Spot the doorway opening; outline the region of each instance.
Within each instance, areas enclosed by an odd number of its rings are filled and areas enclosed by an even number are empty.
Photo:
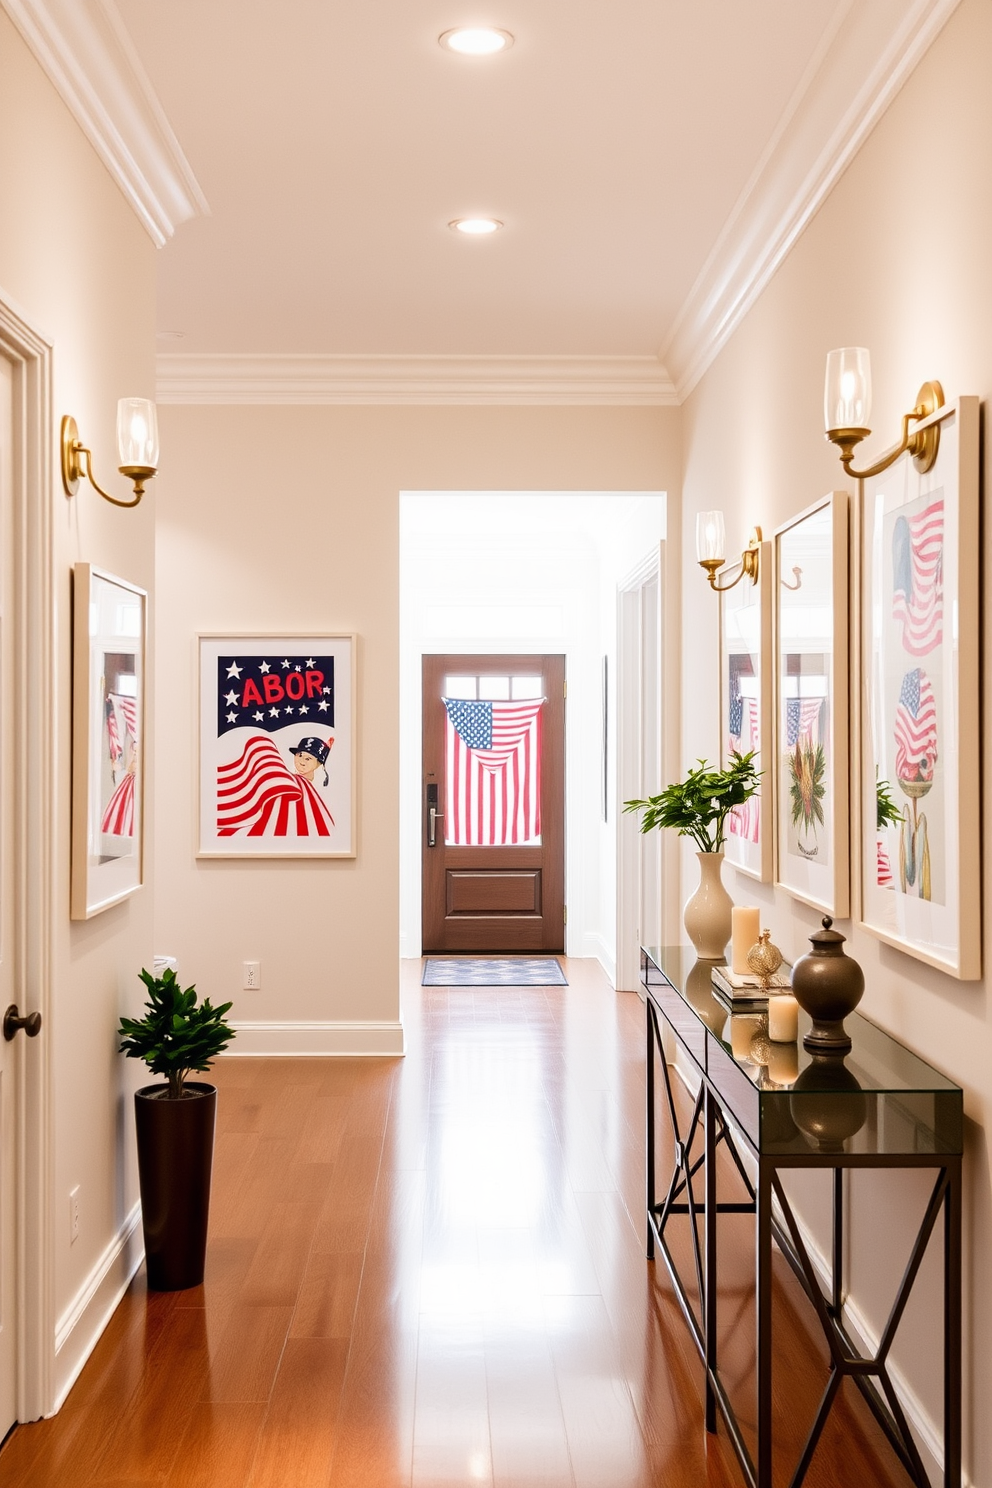
[[[422,951],[422,862],[428,815],[422,741],[424,656],[434,655],[488,657],[564,656],[567,689],[564,762],[565,953],[571,956],[597,956],[612,980],[616,980],[618,791],[616,734],[618,586],[626,575],[665,538],[665,493],[402,492],[400,498],[401,957],[418,957]]]

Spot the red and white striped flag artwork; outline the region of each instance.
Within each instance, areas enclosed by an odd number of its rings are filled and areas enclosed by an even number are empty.
[[[491,846],[539,842],[541,833],[541,778],[542,698],[507,702],[443,699],[446,712],[445,764],[446,768],[445,840],[448,845]]]
[[[910,784],[932,783],[938,752],[937,708],[930,680],[923,668],[916,668],[904,675],[894,721],[895,771],[898,780]]]
[[[309,780],[290,772],[277,747],[268,735],[260,734],[249,738],[238,758],[217,768],[217,835],[225,838],[241,833],[251,838],[329,837],[335,822],[318,791]]]
[[[136,775],[138,741],[137,701],[135,697],[109,692],[104,700],[109,758],[115,777],[123,761],[125,772],[123,777],[117,782],[102,812],[100,830],[104,835],[133,837],[135,833]]]
[[[898,517],[893,530],[893,617],[900,626],[903,647],[912,656],[925,656],[942,641],[944,503],[942,498],[935,501],[916,517]]]

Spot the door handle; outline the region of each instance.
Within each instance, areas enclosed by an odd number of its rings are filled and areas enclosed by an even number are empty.
[[[436,846],[436,822],[443,819],[444,814],[438,811],[435,805],[428,806],[428,846],[432,848]]]
[[[2,1022],[2,1030],[4,1039],[9,1042],[13,1039],[19,1030],[23,1029],[29,1038],[37,1037],[42,1025],[42,1014],[36,1011],[20,1017],[17,1005],[12,1003],[5,1011]]]

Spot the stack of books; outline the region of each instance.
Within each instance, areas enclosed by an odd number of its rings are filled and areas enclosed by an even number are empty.
[[[768,990],[785,990],[791,987],[791,966],[784,964],[769,980],[768,989],[763,989],[759,978],[751,973],[743,975],[734,972],[729,965],[714,967],[711,972],[712,983],[718,996],[732,1007],[743,1005],[767,1002]]]

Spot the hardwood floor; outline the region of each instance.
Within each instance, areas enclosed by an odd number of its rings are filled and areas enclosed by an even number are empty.
[[[596,962],[566,962],[571,986],[520,991],[421,989],[418,963],[404,966],[408,1054],[404,1060],[220,1060],[214,1070],[220,1098],[207,1280],[202,1288],[175,1294],[148,1294],[140,1272],[58,1417],[16,1429],[0,1456],[1,1488],[425,1488],[446,1484],[500,1488],[735,1488],[743,1482],[725,1435],[704,1438],[701,1370],[662,1265],[643,1256],[643,1008],[636,996],[613,994]],[[793,1278],[783,1263],[777,1273],[779,1476],[795,1458],[826,1379],[826,1354]],[[811,1488],[895,1488],[906,1480],[859,1401],[845,1398],[827,1428],[807,1481]],[[722,1231],[724,1343],[735,1400],[748,1422],[753,1360],[753,1221],[734,1216]]]

